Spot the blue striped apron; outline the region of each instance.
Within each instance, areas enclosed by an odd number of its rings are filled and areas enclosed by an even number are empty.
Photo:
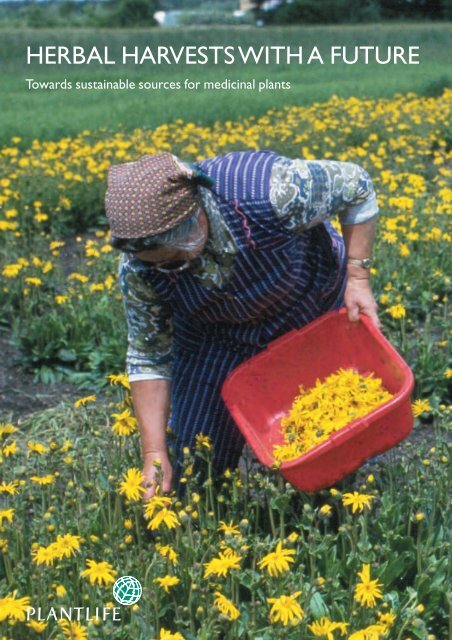
[[[329,310],[342,305],[345,282],[345,252],[342,238],[329,223],[322,223],[297,235],[284,230],[274,211],[269,198],[270,173],[277,154],[266,151],[230,153],[198,163],[202,170],[216,181],[212,190],[224,219],[234,237],[239,250],[234,259],[231,277],[223,287],[210,289],[204,287],[189,269],[174,275],[151,270],[150,280],[163,302],[171,306],[173,323],[173,355],[171,427],[174,435],[168,446],[172,449],[176,490],[180,489],[179,482],[182,469],[183,447],[193,448],[196,434],[209,435],[213,442],[214,468],[217,474],[237,465],[244,443],[243,437],[231,418],[221,397],[222,384],[231,370],[261,350],[272,340],[295,328],[300,328]]]

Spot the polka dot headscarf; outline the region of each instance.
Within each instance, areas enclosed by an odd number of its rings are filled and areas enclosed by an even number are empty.
[[[168,231],[195,213],[199,205],[196,184],[212,186],[214,181],[193,165],[185,166],[175,155],[168,153],[145,155],[137,161],[111,166],[108,173],[108,186],[105,199],[105,207],[112,234],[118,238],[143,238]]]

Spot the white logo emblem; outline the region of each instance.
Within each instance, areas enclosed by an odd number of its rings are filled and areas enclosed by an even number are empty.
[[[116,580],[113,586],[113,596],[118,603],[122,605],[133,605],[140,600],[142,593],[142,588],[140,583],[134,576],[123,576]]]

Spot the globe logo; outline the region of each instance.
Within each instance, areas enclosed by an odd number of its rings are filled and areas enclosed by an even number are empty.
[[[116,580],[113,586],[113,596],[118,603],[122,605],[133,605],[141,598],[142,592],[142,588],[140,583],[134,576],[122,576]]]

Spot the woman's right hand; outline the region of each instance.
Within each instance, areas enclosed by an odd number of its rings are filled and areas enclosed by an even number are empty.
[[[134,410],[139,425],[141,437],[141,449],[144,461],[143,472],[144,479],[142,485],[144,489],[143,500],[147,500],[153,497],[159,484],[159,480],[162,476],[160,493],[171,491],[172,469],[168,456],[166,435],[170,406],[170,381],[165,379],[145,379],[131,382],[131,388]],[[158,462],[159,466],[154,465]]]
[[[171,491],[172,471],[172,467],[168,456],[167,451],[152,451],[144,454],[144,460],[143,473],[144,479],[142,484],[145,490],[143,496],[143,500],[147,500],[154,496],[157,486],[160,486],[160,493],[167,493]]]

